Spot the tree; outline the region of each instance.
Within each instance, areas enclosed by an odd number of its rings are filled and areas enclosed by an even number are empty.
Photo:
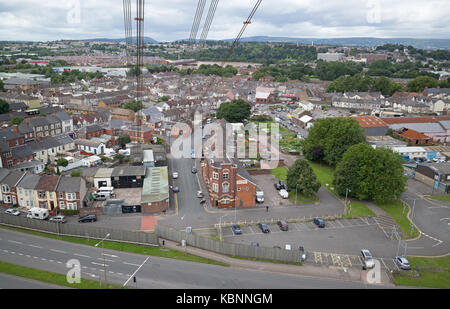
[[[0,114],[4,114],[9,112],[10,108],[9,104],[5,101],[1,99],[0,100]]]
[[[230,102],[222,103],[217,111],[216,119],[224,119],[231,123],[238,123],[242,122],[250,117],[251,113],[251,108],[250,104],[241,99],[237,100],[234,100]]]
[[[287,175],[287,183],[288,189],[293,190],[297,190],[298,193],[306,197],[311,197],[320,189],[321,185],[317,178],[312,169],[306,160],[302,159],[297,159],[293,165],[289,169]]]
[[[10,125],[19,125],[23,122],[24,118],[22,117],[15,117],[10,121]]]
[[[128,143],[130,142],[130,137],[131,136],[122,134],[120,135],[119,136],[119,145],[120,143],[121,147],[123,147]]]
[[[403,175],[404,171],[402,166],[403,158],[398,154],[387,148],[373,148],[369,145],[365,143],[360,143],[349,148],[338,165],[334,177],[333,183],[339,195],[344,196],[349,188],[348,195],[360,199],[368,199],[373,200],[377,203],[383,203],[392,200],[399,199],[405,189],[406,179]]]
[[[2,80],[0,80],[0,91],[5,92],[4,85]]]
[[[123,108],[125,109],[134,110],[132,111],[137,112],[142,109],[143,109],[143,105],[142,102],[138,102],[134,100],[132,101],[130,101],[124,104]]]
[[[437,88],[438,86],[438,82],[435,78],[428,76],[421,76],[417,77],[408,83],[407,87],[407,91],[412,92],[420,92],[424,91],[425,88]]]
[[[57,165],[60,166],[66,167],[69,163],[67,159],[63,158],[61,158],[57,160]]]
[[[336,166],[350,146],[364,142],[365,142],[365,135],[363,130],[355,119],[349,118],[325,118],[316,121],[313,126],[309,131],[308,137],[304,140],[303,151],[306,159],[317,161],[322,158],[324,162],[331,166]],[[323,150],[323,157],[319,155],[320,153],[317,147],[321,147]]]

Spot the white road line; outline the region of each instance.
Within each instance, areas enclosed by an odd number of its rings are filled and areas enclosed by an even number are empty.
[[[48,259],[44,258],[41,258],[41,260],[46,261]]]
[[[57,261],[57,263],[62,264],[62,262],[61,261]]]
[[[66,254],[66,252],[64,251],[52,249],[49,250],[54,252]]]
[[[99,265],[103,267],[107,267],[110,265],[97,263],[95,262],[90,262],[95,265]]]
[[[8,240],[8,242],[18,244],[22,244],[24,243],[16,241],[10,240]]]
[[[338,220],[334,221],[337,223],[342,227],[344,227],[344,225]]]
[[[80,254],[75,253],[74,255],[77,256],[82,257],[89,258],[91,257],[86,255]]]
[[[134,266],[141,266],[138,264],[130,263],[126,262],[123,262],[123,264]]]
[[[18,253],[18,255],[22,256],[23,254],[22,253]]]
[[[249,225],[249,228],[252,234],[256,234],[255,233],[251,227]]]
[[[432,246],[433,247],[437,246],[443,243],[443,241],[438,241],[440,242]]]
[[[54,262],[54,260],[47,260],[50,262]]]
[[[98,277],[94,274],[92,274],[90,273],[85,272],[83,273],[92,277]]]
[[[38,246],[29,244],[28,246],[36,248],[43,249],[43,247]]]
[[[31,258],[31,256],[30,255],[26,255],[26,257]]]
[[[119,256],[114,255],[110,255],[110,254],[103,253],[102,255],[108,256],[113,258],[117,258]]]
[[[110,262],[116,262],[113,260],[105,259],[101,258],[98,258],[98,260]]]
[[[39,257],[33,256],[34,259],[39,259]]]
[[[9,253],[14,254],[16,253],[12,251]]]
[[[387,270],[391,270],[390,269],[386,264],[383,259],[382,257],[381,259],[382,263],[383,263]]]

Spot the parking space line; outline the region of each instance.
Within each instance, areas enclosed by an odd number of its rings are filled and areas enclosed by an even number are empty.
[[[341,222],[340,220],[336,220],[335,222],[339,224],[341,227],[345,227]]]
[[[345,255],[344,258],[343,266],[344,265],[346,267],[352,267],[352,265],[349,255]]]
[[[386,264],[383,258],[381,258],[381,260],[386,269],[390,271],[390,269]]]
[[[248,227],[250,230],[252,234],[256,234],[251,227],[252,226],[248,226]]]
[[[321,263],[319,264],[323,264],[322,259],[322,254],[319,252],[314,252],[315,263],[317,264]]]

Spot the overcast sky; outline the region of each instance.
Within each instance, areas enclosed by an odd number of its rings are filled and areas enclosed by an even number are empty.
[[[372,37],[387,38],[394,37],[450,39],[450,0],[444,0],[263,0],[253,19],[243,36],[269,36],[331,38],[348,37]],[[20,40],[43,41],[62,39],[119,38],[124,36],[122,0],[0,0],[0,40]],[[198,0],[147,0],[145,10],[145,35],[160,41],[171,41],[189,38]],[[257,0],[220,0],[211,28],[208,39],[230,39],[236,36]],[[207,0],[202,23],[198,35],[199,37],[211,0]],[[136,1],[132,0],[133,12]]]

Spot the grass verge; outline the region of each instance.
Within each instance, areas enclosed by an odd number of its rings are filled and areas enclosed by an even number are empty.
[[[224,266],[229,266],[229,265],[221,262],[189,254],[184,255],[184,252],[179,251],[167,248],[163,249],[158,247],[152,247],[140,245],[104,241],[103,244],[105,249],[115,250],[160,257],[200,263]],[[26,233],[38,236],[56,239],[85,245],[93,246],[99,241],[81,238],[65,236],[61,236],[28,230],[12,227],[0,225],[0,228],[3,228]]]
[[[229,256],[229,257],[237,259],[252,261],[261,262],[278,264],[293,265],[298,266],[302,266],[302,263],[286,262],[275,260],[263,259],[253,258],[234,256]]]
[[[355,218],[360,217],[375,216],[376,214],[371,210],[362,202],[356,201],[352,201],[347,208],[347,214],[343,215],[343,218]]]
[[[441,201],[448,202],[450,203],[450,195],[443,195],[441,196],[429,196],[429,198]]]
[[[67,282],[66,275],[57,273],[50,272],[18,265],[5,262],[0,262],[0,272],[3,273],[16,276],[35,280],[43,282],[60,286],[64,286],[72,288],[83,289],[99,289],[104,287],[100,287],[99,282],[87,279],[81,278],[81,281],[78,285],[77,283],[71,284]],[[108,288],[116,289],[120,289],[124,287],[118,285],[112,284],[108,284]]]
[[[448,289],[450,288],[450,255],[445,257],[433,258],[411,257],[407,257],[413,270],[409,271],[398,271],[394,272],[394,281],[396,285],[400,285],[424,287]]]
[[[393,201],[383,204],[376,204],[391,216],[395,220],[397,224],[403,232],[403,238],[406,239],[415,238],[420,235],[416,227],[411,231],[410,226],[414,224],[407,218],[408,206],[404,206],[404,205],[401,201],[397,200],[398,201]]]
[[[332,183],[334,178],[334,169],[328,166],[308,161],[308,162],[316,175],[322,186],[337,196],[337,194],[334,189],[333,191],[332,189],[333,187]]]

